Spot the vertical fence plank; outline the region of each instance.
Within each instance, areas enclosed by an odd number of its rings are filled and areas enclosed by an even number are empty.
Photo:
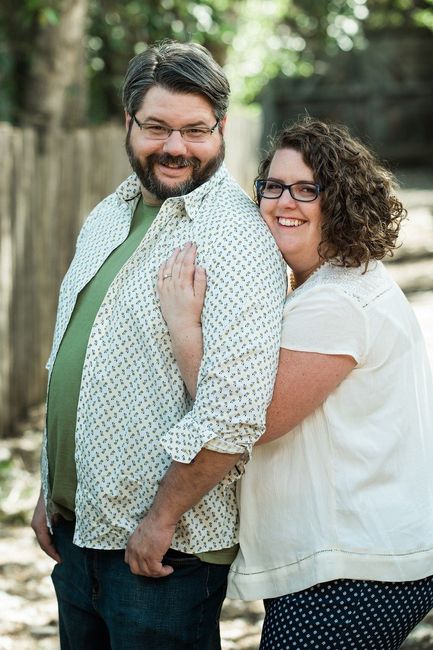
[[[48,356],[53,327],[54,315],[57,302],[58,278],[57,261],[58,254],[57,247],[57,230],[59,226],[57,216],[58,188],[59,180],[59,154],[62,144],[62,133],[55,132],[43,143],[36,141],[35,146],[37,147],[35,177],[35,191],[31,217],[33,225],[35,256],[35,266],[34,271],[37,300],[35,306],[34,318],[39,321],[39,339],[37,343],[37,348],[33,352],[37,365],[37,394],[36,401],[40,401],[45,392],[46,378],[45,363]]]
[[[11,198],[13,194],[12,155],[11,151],[12,127],[6,124],[0,124],[0,131],[0,266],[0,433],[6,430],[13,416],[11,412],[10,399],[11,342],[10,337],[10,324],[13,283],[13,265],[12,222],[11,217],[12,213]]]
[[[23,397],[28,400],[31,387],[31,369],[32,349],[34,342],[34,321],[32,311],[33,278],[32,267],[31,232],[32,226],[29,216],[29,209],[32,199],[32,190],[34,179],[34,157],[32,153],[32,132],[28,129],[14,129],[12,140],[13,169],[14,181],[14,194],[12,198],[13,269],[13,285],[11,327],[11,374],[10,399],[12,411],[21,416],[25,408]]]

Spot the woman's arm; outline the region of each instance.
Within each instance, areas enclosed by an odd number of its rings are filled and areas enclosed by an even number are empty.
[[[182,250],[176,249],[172,255],[160,268],[158,276],[157,289],[162,313],[169,329],[173,352],[184,382],[190,395],[194,399],[196,394],[197,380],[203,353],[203,341],[201,323],[201,316],[206,288],[206,274],[204,268],[195,266],[196,246],[191,243],[187,243]]]
[[[357,362],[349,355],[336,355],[302,352],[281,348],[278,368],[272,400],[267,410],[266,431],[256,444],[262,444],[277,439],[291,430],[316,409],[353,369]],[[184,381],[191,396],[195,398],[197,379],[203,352],[203,340],[200,320],[206,287],[206,277],[204,269],[195,266],[196,246],[188,243],[182,250],[176,249],[171,257],[160,268],[158,280],[158,291],[163,315],[169,328],[174,354]]]
[[[291,430],[323,403],[330,393],[339,385],[355,366],[356,362],[351,356],[322,354],[309,352],[300,352],[281,348],[278,368],[272,400],[267,411],[265,434],[259,440],[256,444],[261,444],[273,441]]]

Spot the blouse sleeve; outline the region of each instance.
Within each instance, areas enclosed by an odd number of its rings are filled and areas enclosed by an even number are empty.
[[[311,289],[297,297],[289,298],[284,308],[281,338],[281,347],[289,350],[327,354],[348,355],[354,358],[358,365],[364,361],[367,352],[368,342],[368,325],[365,311],[357,301],[335,287],[328,285]]]

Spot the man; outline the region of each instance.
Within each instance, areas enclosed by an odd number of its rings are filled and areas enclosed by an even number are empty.
[[[52,574],[58,600],[61,649],[207,650],[220,647],[218,619],[237,539],[235,481],[242,472],[242,464],[264,428],[266,406],[270,400],[278,355],[280,320],[285,291],[284,269],[279,253],[256,208],[222,166],[229,85],[221,69],[203,47],[165,42],[132,59],[122,88],[127,135],[126,148],[134,174],[91,212],[78,238],[76,254],[61,287],[53,347],[47,367],[49,371],[47,431],[42,454],[42,489],[32,522],[41,548],[58,562]],[[208,288],[202,326],[206,344],[195,401],[191,404],[172,354],[168,332],[161,314],[155,291],[158,268],[172,251],[190,240],[196,242],[200,263],[207,266]]]

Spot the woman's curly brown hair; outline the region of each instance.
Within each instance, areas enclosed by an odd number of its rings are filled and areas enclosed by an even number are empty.
[[[406,211],[394,194],[396,187],[393,175],[381,165],[374,155],[359,141],[351,136],[346,127],[306,117],[283,129],[273,141],[271,149],[260,164],[258,178],[267,178],[273,155],[277,150],[290,148],[300,152],[305,163],[313,170],[314,179],[323,189],[320,195],[321,209],[323,215],[322,238],[318,251],[321,258],[345,267],[357,267],[364,264],[366,269],[369,261],[382,259],[387,254],[392,255],[395,248],[401,221],[406,215]]]

